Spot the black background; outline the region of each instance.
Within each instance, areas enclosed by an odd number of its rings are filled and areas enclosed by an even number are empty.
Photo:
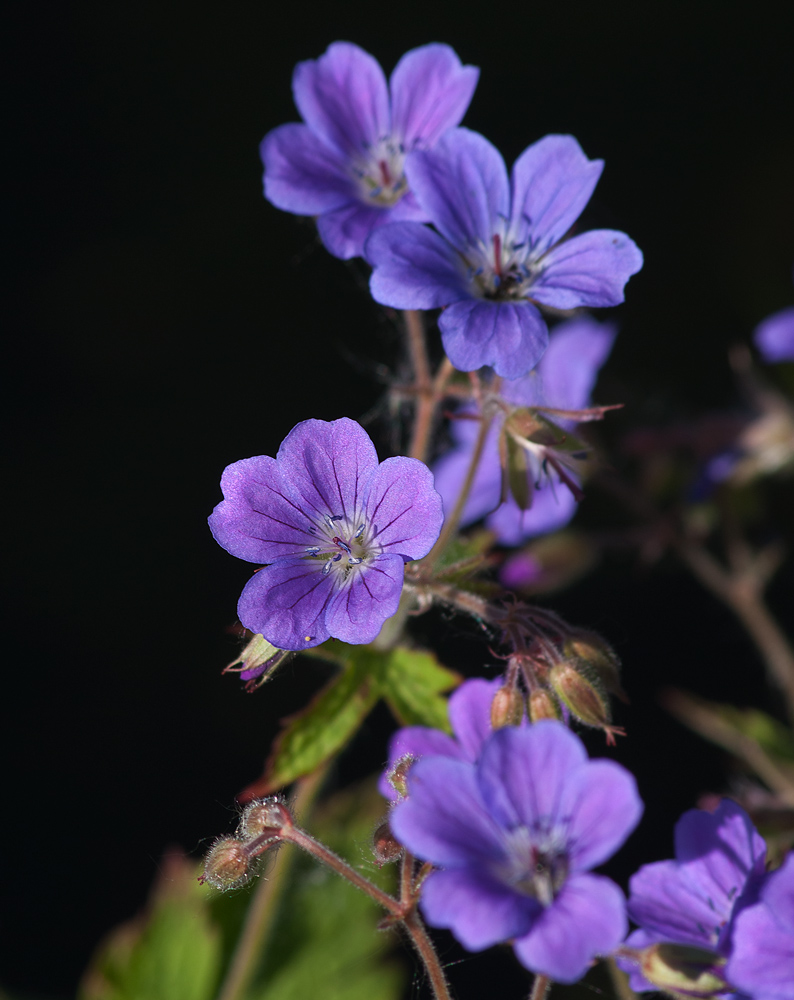
[[[317,243],[311,224],[276,211],[262,199],[258,142],[267,130],[296,118],[289,87],[292,66],[342,37],[366,47],[390,70],[403,51],[429,41],[446,41],[483,73],[465,124],[486,134],[510,160],[546,132],[570,132],[607,168],[583,222],[626,230],[645,252],[645,269],[629,283],[617,345],[599,386],[599,402],[626,401],[629,423],[660,422],[734,400],[725,349],[794,297],[794,112],[791,55],[794,41],[783,3],[437,4],[175,4],[20,4],[12,43],[6,189],[12,232],[9,311],[6,541],[14,560],[6,581],[6,763],[0,981],[23,995],[69,996],[100,935],[139,908],[169,844],[200,851],[203,840],[231,827],[233,796],[258,774],[278,717],[300,705],[323,675],[300,661],[253,698],[218,672],[237,647],[226,631],[249,568],[216,547],[205,526],[225,464],[253,454],[272,454],[296,421],[379,411],[386,374],[400,369],[400,344],[394,324],[366,296],[362,268],[332,259]],[[570,620],[600,629],[621,652],[633,705],[620,716],[630,733],[617,752],[638,774],[648,812],[615,874],[621,878],[642,862],[670,854],[672,821],[704,790],[726,788],[725,760],[667,718],[654,702],[660,685],[679,682],[708,695],[775,708],[752,649],[731,617],[671,565],[647,574],[624,559],[551,602]],[[374,768],[384,758],[385,716],[377,716],[337,769],[340,783]],[[493,662],[484,647],[475,653],[457,625],[444,626],[453,635],[443,659],[472,673]],[[774,585],[771,602],[790,624],[791,571]],[[473,958],[458,973],[462,995],[480,960]],[[385,454],[389,428],[370,425]]]

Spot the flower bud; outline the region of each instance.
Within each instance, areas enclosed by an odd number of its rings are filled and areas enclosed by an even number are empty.
[[[268,835],[274,840],[278,838],[283,828],[293,821],[288,809],[277,796],[264,799],[257,799],[248,804],[243,813],[237,832],[238,837],[247,843],[257,838]]]
[[[520,724],[524,715],[525,705],[522,693],[513,685],[505,685],[497,691],[492,701],[490,711],[491,725],[494,730],[508,726],[516,726]]]
[[[278,648],[270,643],[260,634],[255,634],[250,640],[236,659],[230,662],[224,669],[223,673],[236,672],[240,674],[242,680],[246,682],[245,689],[251,693],[272,677],[278,667],[288,659],[295,655],[294,652]]]
[[[690,998],[710,998],[725,992],[730,988],[720,974],[725,959],[708,950],[689,946],[663,943],[651,946],[638,953],[641,974],[657,988],[673,995]]]
[[[392,834],[388,820],[385,820],[376,830],[373,836],[373,843],[372,847],[376,863],[379,867],[397,860],[403,852],[403,847]]]
[[[208,884],[222,891],[238,888],[246,883],[251,876],[251,863],[243,842],[236,838],[226,836],[218,839],[207,854],[203,872],[199,879],[202,884]]]
[[[575,718],[586,725],[605,730],[607,734],[607,743],[614,743],[613,733],[620,731],[611,726],[611,712],[608,695],[596,671],[590,668],[582,661],[568,661],[562,660],[555,664],[549,672],[549,681],[558,697]]]
[[[596,672],[606,691],[627,702],[628,698],[620,682],[620,661],[611,646],[596,633],[579,630],[567,639],[563,646],[563,653],[569,659],[582,661],[589,667]]]
[[[552,694],[546,689],[538,688],[529,695],[529,716],[532,723],[545,719],[549,719],[560,720],[561,714],[559,704]]]
[[[408,772],[417,758],[410,754],[406,754],[398,759],[387,774],[387,779],[392,786],[401,798],[407,798],[407,778]]]

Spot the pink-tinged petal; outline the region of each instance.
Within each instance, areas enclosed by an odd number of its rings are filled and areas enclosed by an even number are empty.
[[[326,249],[333,255],[341,259],[346,260],[363,255],[365,243],[370,234],[379,226],[389,221],[389,210],[380,207],[367,205],[356,197],[340,207],[321,215],[317,220],[318,233]]]
[[[539,903],[530,897],[521,895],[489,876],[487,871],[465,870],[449,870],[433,872],[423,885],[420,907],[428,923],[433,927],[450,929],[459,942],[469,951],[479,951],[510,938],[526,934],[540,910]]]
[[[462,371],[474,371],[486,365],[493,367],[496,373],[506,378],[517,378],[525,374],[538,363],[544,352],[548,341],[547,327],[536,308],[527,302],[500,302],[477,299],[468,299],[451,305],[440,315],[439,324],[446,353],[455,367]]]
[[[386,771],[379,778],[378,787],[381,794],[391,801],[397,801],[398,795],[387,778],[387,772],[401,758],[408,755],[418,759],[424,756],[435,755],[448,757],[461,760],[467,759],[463,749],[453,737],[443,731],[421,726],[412,726],[400,729],[392,735],[389,745],[388,765]]]
[[[386,81],[382,69],[375,59],[358,46],[345,42],[336,42],[329,46],[325,53],[317,59],[300,62],[295,69],[292,83],[295,102],[305,122],[314,132],[346,158],[359,158],[366,154],[366,149],[390,131],[389,101]]]
[[[466,681],[451,696],[449,702],[449,718],[455,735],[463,750],[465,758],[472,762],[476,761],[488,736],[493,732],[491,724],[491,704],[496,693],[505,682],[502,676],[489,681],[478,678]]]
[[[624,287],[629,278],[641,269],[643,262],[642,253],[625,233],[609,230],[594,230],[561,243],[549,252],[543,260],[544,269],[531,288],[532,298],[547,306],[560,309],[569,309],[582,306],[603,307],[616,305],[624,301]]]
[[[433,475],[425,464],[413,458],[395,457],[384,460],[368,481],[362,503],[369,528],[368,537],[385,549],[407,560],[420,558],[428,553],[437,539],[443,523],[442,499],[433,487]]]
[[[572,804],[568,790],[572,774],[587,764],[587,757],[581,741],[560,722],[544,720],[525,728],[506,727],[495,732],[484,748],[477,767],[477,780],[484,803],[496,822],[509,829],[524,825],[531,830],[538,821],[551,826],[566,825]]]
[[[374,231],[367,241],[364,252],[366,259],[374,268],[370,281],[371,294],[376,301],[393,308],[430,309],[456,302],[468,295],[465,273],[458,254],[441,236],[422,225],[412,222],[390,224]]]
[[[530,232],[533,253],[544,253],[564,236],[579,216],[588,202],[603,170],[603,160],[588,160],[577,141],[571,135],[548,135],[526,149],[513,166],[512,175],[513,197],[511,216],[511,231],[522,243]]]
[[[543,974],[560,983],[574,983],[583,976],[595,957],[610,954],[624,938],[627,928],[624,897],[618,886],[604,877],[592,875],[576,875],[568,879],[550,906],[544,910],[527,935],[516,941],[514,947],[519,960],[530,970]]]
[[[330,635],[345,642],[359,644],[371,642],[377,637],[385,620],[396,613],[402,589],[404,569],[404,563],[401,556],[383,553],[370,563],[352,569],[350,581],[338,589],[328,603],[325,620]]]
[[[587,407],[600,369],[609,355],[617,333],[616,324],[598,322],[586,316],[561,323],[550,332],[548,347],[536,369],[523,379],[503,383],[502,394],[507,400],[521,406],[541,405],[573,410]]]
[[[677,862],[669,860],[643,866],[630,880],[629,917],[658,940],[709,948],[715,948],[718,944],[722,928],[731,913],[722,909],[716,910],[689,881]]]
[[[397,839],[418,857],[444,867],[478,866],[504,857],[502,833],[484,808],[475,776],[474,766],[467,762],[444,757],[424,757],[411,767],[408,774],[408,798],[397,804],[390,817],[390,825]]]
[[[585,767],[569,775],[568,793],[571,803],[570,819],[567,828],[569,839],[569,860],[572,871],[588,870],[601,864],[615,853],[638,824],[643,812],[643,807],[634,777],[624,768],[611,760],[588,761]]]
[[[217,505],[209,519],[209,526],[216,541],[232,555],[250,562],[265,563],[284,556],[299,553],[315,543],[314,537],[309,531],[311,523],[295,501],[292,491],[284,481],[276,460],[267,456],[259,456],[233,463],[225,469],[220,483],[225,499]]]
[[[472,454],[478,426],[476,421],[460,420],[452,422],[453,435],[459,442],[458,446],[440,458],[434,465],[435,487],[441,496],[446,517],[451,514],[466,477]],[[497,420],[488,432],[486,442],[461,519],[461,526],[465,527],[494,510],[499,504],[501,493],[501,468],[499,462],[497,441],[501,422]],[[461,430],[466,432],[464,441],[464,435],[456,433]]]
[[[277,459],[285,481],[300,499],[308,515],[318,517],[342,515],[352,520],[362,509],[364,486],[378,466],[377,454],[369,437],[359,424],[347,417],[330,422],[312,419],[301,422],[289,433],[280,446]]]
[[[318,645],[330,636],[325,623],[325,609],[333,590],[333,577],[322,575],[322,565],[309,560],[280,560],[263,568],[248,581],[238,603],[238,615],[242,624],[253,632],[262,634],[267,641],[282,649],[301,650]]]
[[[446,130],[459,124],[469,105],[478,81],[479,69],[472,66],[463,66],[453,49],[444,44],[432,43],[410,51],[401,58],[391,76],[390,87],[392,102],[392,134],[402,140],[408,150],[417,145],[425,148],[433,145]]]
[[[775,363],[794,360],[794,307],[790,307],[770,316],[757,326],[753,336],[755,344],[763,359],[769,363]]]
[[[268,133],[261,143],[260,152],[265,169],[264,178],[264,193],[266,198],[278,208],[301,215],[315,215],[338,208],[357,197],[357,191],[344,160],[339,154],[320,140],[306,125],[294,123],[281,126]]]
[[[506,546],[516,546],[532,537],[558,530],[566,525],[572,518],[576,512],[578,504],[570,490],[559,482],[552,485],[546,482],[533,492],[532,506],[523,512],[515,501],[512,496],[495,509],[486,520],[486,527],[495,533],[499,542]]]
[[[509,186],[506,168],[499,152],[482,136],[467,129],[457,128],[446,132],[431,150],[412,153],[406,160],[405,172],[411,189],[437,229],[455,246],[475,245],[480,241],[490,244],[493,233],[500,232],[509,210]]]

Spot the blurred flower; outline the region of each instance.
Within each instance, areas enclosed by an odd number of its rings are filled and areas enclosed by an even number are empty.
[[[295,102],[306,124],[290,123],[270,131],[261,143],[265,197],[279,208],[301,215],[316,216],[320,236],[328,251],[345,259],[361,255],[366,238],[373,229],[390,221],[427,219],[408,187],[404,170],[406,157],[414,150],[430,148],[444,131],[459,124],[471,100],[479,74],[477,67],[463,66],[451,47],[433,43],[405,53],[392,74],[389,85],[377,60],[356,45],[346,42],[335,42],[319,59],[300,62],[294,70],[292,85]]]
[[[499,444],[504,422],[503,413],[496,413],[460,523],[465,526],[487,515],[485,524],[503,545],[517,545],[531,537],[561,528],[572,518],[576,508],[576,500],[570,489],[561,487],[559,475],[546,461],[546,445],[529,451],[527,475],[534,484],[531,507],[523,511],[511,494],[501,504],[503,476]],[[608,357],[617,331],[613,324],[600,324],[589,318],[583,317],[562,323],[552,332],[547,350],[537,369],[520,379],[502,382],[499,391],[501,398],[512,407],[544,406],[574,412],[588,406],[591,392],[600,368]],[[465,479],[478,432],[477,422],[463,418],[452,422],[453,449],[435,463],[435,486],[442,497],[447,516],[451,512]],[[575,425],[575,419],[563,418],[557,421],[564,433]]]
[[[504,683],[504,678],[500,677],[490,681],[479,678],[466,681],[450,696],[448,710],[454,736],[439,730],[422,726],[412,726],[403,728],[394,733],[390,741],[387,769],[379,780],[379,788],[383,796],[395,802],[398,797],[388,777],[390,771],[400,759],[409,756],[419,759],[428,755],[438,755],[471,762],[476,760],[487,737],[491,732],[491,705],[497,692]]]
[[[763,359],[769,363],[775,363],[794,360],[794,306],[782,310],[768,317],[757,326],[754,332],[754,342]]]
[[[629,916],[641,928],[628,936],[627,947],[642,951],[660,943],[688,946],[713,954],[714,969],[719,969],[722,960],[730,954],[732,932],[737,914],[755,900],[764,878],[766,845],[743,809],[731,800],[723,799],[714,813],[691,809],[681,817],[675,828],[675,859],[645,865],[630,879]],[[660,988],[643,976],[636,963],[622,957],[618,962],[630,975],[630,985],[636,992]]]
[[[523,728],[509,726],[494,732],[486,741],[476,763],[433,755],[416,762],[408,773],[408,797],[394,807],[390,822],[396,837],[413,854],[440,867],[424,881],[420,906],[430,925],[449,928],[466,949],[477,951],[509,939],[524,966],[566,984],[581,978],[596,955],[612,952],[626,931],[625,901],[619,888],[607,878],[588,873],[617,851],[640,818],[642,807],[633,777],[621,766],[608,760],[588,761],[582,742],[560,722],[545,720]]]
[[[353,420],[344,418],[331,422],[310,419],[297,425],[283,442],[275,459],[262,455],[227,466],[221,481],[225,500],[216,507],[208,522],[215,538],[231,554],[251,562],[268,564],[254,575],[244,589],[237,608],[241,624],[282,650],[298,650],[318,645],[331,636],[353,644],[369,643],[377,636],[384,621],[396,612],[402,589],[404,562],[424,556],[437,539],[443,519],[441,501],[433,486],[432,474],[424,464],[411,458],[391,458],[379,464],[374,446],[365,431]]]
[[[546,349],[549,331],[536,305],[565,310],[585,306],[613,306],[623,301],[623,285],[642,265],[642,253],[624,233],[600,229],[564,240],[588,201],[602,171],[603,161],[588,161],[574,137],[550,134],[524,151],[513,167],[511,183],[502,156],[483,136],[465,129],[448,131],[431,151],[417,152],[405,166],[410,186],[438,232],[412,222],[396,222],[373,233],[366,244],[365,255],[374,268],[370,287],[375,300],[392,307],[418,309],[446,307],[438,320],[443,342],[451,363],[465,372],[490,364],[500,376],[513,379],[523,376],[537,364]]]
[[[794,854],[790,854],[781,867],[770,875],[761,890],[759,901],[743,910],[735,917],[731,953],[726,968],[727,978],[734,987],[752,996],[754,1000],[794,1000]]]

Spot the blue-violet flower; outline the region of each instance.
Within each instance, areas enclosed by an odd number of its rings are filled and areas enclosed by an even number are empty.
[[[365,431],[354,421],[344,417],[335,421],[307,420],[297,425],[282,442],[276,458],[260,456],[236,462],[225,469],[221,482],[224,498],[208,520],[214,537],[231,554],[251,562],[267,564],[254,575],[244,589],[237,608],[241,624],[281,649],[299,650],[318,645],[331,636],[356,645],[375,639],[384,621],[396,612],[402,590],[404,562],[425,556],[438,537],[443,520],[441,501],[434,489],[431,471],[420,461],[403,457],[390,458],[379,464],[375,448]]]
[[[396,805],[389,820],[396,838],[418,857],[440,867],[424,881],[420,906],[430,925],[449,928],[466,949],[476,951],[510,939],[521,962],[531,970],[567,984],[581,978],[595,956],[613,951],[626,931],[625,901],[619,888],[609,879],[589,873],[617,850],[640,819],[642,807],[633,777],[617,763],[607,760],[589,761],[581,741],[560,722],[545,720],[530,726],[499,728],[487,739],[476,763],[439,756],[425,756],[412,766],[407,775],[408,797]]]
[[[285,124],[267,133],[261,145],[265,197],[279,208],[298,214],[317,216],[318,231],[326,248],[337,257],[347,259],[361,254],[366,237],[373,229],[390,221],[426,221],[427,215],[418,205],[406,182],[405,161],[413,150],[430,148],[444,131],[459,124],[471,100],[479,74],[478,68],[463,65],[449,45],[429,44],[406,53],[397,64],[388,85],[378,61],[356,45],[337,41],[318,59],[299,63],[294,70],[292,85],[295,103],[305,122]]]
[[[397,308],[424,309],[445,307],[438,321],[448,359],[460,370],[471,371],[489,364],[501,376],[514,379],[524,375],[538,363],[547,345],[548,331],[537,305],[566,310],[583,306],[604,307],[622,303],[625,282],[642,267],[642,254],[622,231],[597,230],[564,239],[587,203],[602,171],[603,161],[589,161],[573,136],[549,135],[527,148],[514,164],[511,182],[500,154],[482,135],[461,128],[448,131],[431,150],[415,153],[406,165],[407,181],[438,232],[413,222],[398,222],[375,231],[366,243],[365,256],[374,267],[370,288],[376,301]]]
[[[714,952],[715,964],[730,954],[734,919],[744,908],[755,900],[764,879],[766,846],[745,811],[733,801],[724,799],[713,813],[695,809],[685,812],[675,826],[675,859],[644,865],[630,880],[629,915],[640,928],[629,936],[626,945],[639,950],[660,943],[689,946]],[[621,957],[618,962],[630,975],[630,985],[636,992],[658,989],[645,978],[631,960]]]
[[[528,474],[535,480],[531,507],[523,511],[511,494],[501,503],[503,475],[499,456],[499,438],[504,420],[502,413],[497,413],[489,432],[461,521],[463,527],[487,515],[486,525],[503,545],[517,545],[531,537],[562,528],[572,518],[576,508],[576,500],[570,489],[562,486],[553,468],[546,460],[546,449],[539,445],[527,454]],[[521,379],[502,382],[498,393],[507,404],[519,407],[545,406],[561,410],[577,411],[589,405],[591,392],[599,371],[610,353],[616,334],[615,325],[598,323],[586,316],[559,325],[551,334],[548,348],[537,368]],[[451,512],[466,476],[478,431],[477,424],[471,420],[459,419],[452,422],[453,449],[434,464],[435,487],[442,497],[447,515]],[[563,430],[570,430],[576,421],[554,418]]]

